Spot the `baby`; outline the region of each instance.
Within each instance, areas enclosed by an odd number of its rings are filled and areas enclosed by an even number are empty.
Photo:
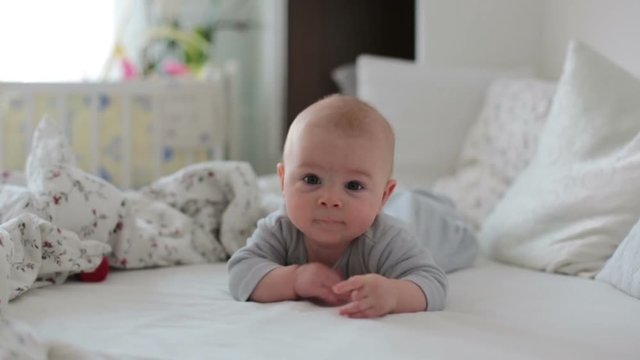
[[[399,221],[380,212],[395,188],[396,183],[391,177],[394,153],[394,134],[386,119],[372,107],[353,97],[332,95],[313,104],[300,113],[291,125],[285,142],[283,160],[277,168],[285,204],[284,208],[259,221],[257,228],[244,247],[236,252],[228,262],[230,292],[235,299],[265,302],[305,299],[339,307],[340,315],[356,318],[380,317],[386,314],[444,309],[447,285],[446,275],[434,262],[430,253],[415,240]]]

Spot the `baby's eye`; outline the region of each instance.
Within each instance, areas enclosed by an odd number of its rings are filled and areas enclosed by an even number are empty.
[[[364,187],[360,182],[356,181],[349,181],[345,186],[348,190],[355,191],[361,190],[365,188]]]
[[[320,180],[318,176],[311,174],[312,175],[307,175],[303,177],[303,181],[308,184],[312,185],[316,185],[320,184]]]

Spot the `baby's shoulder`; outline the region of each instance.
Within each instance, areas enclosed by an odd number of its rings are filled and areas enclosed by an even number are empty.
[[[359,251],[368,262],[371,269],[380,269],[385,264],[393,263],[413,256],[411,254],[419,252],[416,239],[409,231],[407,227],[401,220],[386,214],[380,214],[365,235],[364,239],[359,245]],[[371,271],[378,272],[376,270]]]
[[[408,229],[407,225],[400,220],[390,215],[381,212],[365,235],[365,239],[370,246],[386,246],[391,242],[402,242],[411,240],[412,236]]]
[[[290,221],[286,213],[283,209],[279,209],[270,213],[258,221],[258,226],[262,225],[265,226],[276,226],[279,224],[290,222]]]

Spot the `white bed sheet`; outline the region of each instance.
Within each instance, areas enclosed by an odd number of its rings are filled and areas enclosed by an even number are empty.
[[[78,345],[90,350],[114,355],[118,358],[135,357],[170,359],[331,359],[335,358],[370,359],[430,358],[435,359],[637,359],[640,355],[640,301],[622,293],[607,284],[580,278],[535,272],[481,260],[476,267],[451,274],[447,310],[440,312],[393,315],[378,319],[357,320],[340,317],[334,308],[319,307],[305,302],[288,302],[271,304],[243,303],[232,300],[228,291],[225,264],[213,264],[117,272],[111,274],[105,282],[94,284],[73,282],[30,291],[9,305],[8,317],[27,322],[43,340],[56,340]]]

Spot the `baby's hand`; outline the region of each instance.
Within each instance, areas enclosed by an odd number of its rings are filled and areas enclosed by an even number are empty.
[[[383,316],[393,311],[397,302],[397,295],[393,286],[390,280],[378,274],[367,274],[363,275],[354,276],[333,286],[334,293],[341,295],[349,295],[351,301],[339,309],[339,314],[354,318],[367,318]]]
[[[319,300],[325,304],[333,306],[341,304],[345,302],[337,295],[332,291],[332,287],[343,280],[341,276],[336,272],[322,263],[310,263],[299,266],[296,272],[296,277],[294,285],[294,290],[297,296],[307,299],[314,299]]]

